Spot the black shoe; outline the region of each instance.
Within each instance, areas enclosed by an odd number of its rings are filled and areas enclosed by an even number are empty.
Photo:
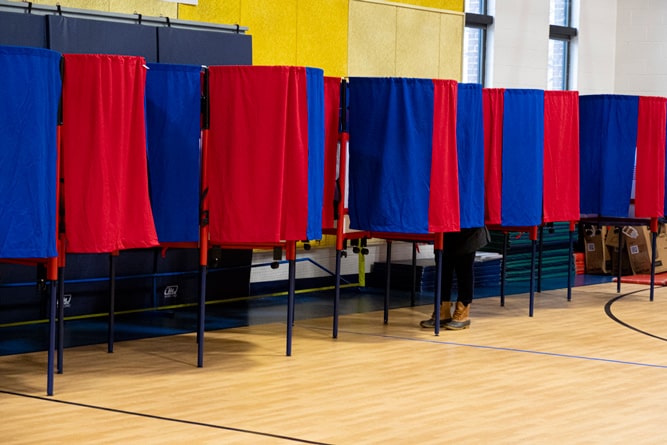
[[[435,326],[435,319],[436,318],[432,317],[429,319],[420,321],[420,326],[423,328],[429,328],[433,329]],[[440,322],[440,328],[445,327],[445,323],[446,324],[452,321],[452,320],[453,319],[450,318],[446,319],[441,319]]]
[[[441,322],[441,327],[443,327],[447,330],[461,330],[470,328],[471,321],[469,319],[467,320],[461,321],[457,321],[451,320],[447,323],[443,325]]]

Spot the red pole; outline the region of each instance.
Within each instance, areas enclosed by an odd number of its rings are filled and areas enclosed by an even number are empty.
[[[208,244],[209,240],[208,213],[208,194],[207,157],[209,142],[209,130],[205,128],[202,132],[201,167],[201,213],[200,217],[202,220],[200,223],[200,265],[205,267],[208,263]]]
[[[340,185],[339,183],[340,191],[340,199],[338,203],[338,217],[336,241],[336,250],[340,251],[343,250],[344,233],[345,223],[345,192],[347,172],[346,173],[347,159],[347,148],[349,140],[349,133],[343,131],[340,135],[340,144],[339,171]]]

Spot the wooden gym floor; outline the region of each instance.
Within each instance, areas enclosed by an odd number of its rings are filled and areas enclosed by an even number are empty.
[[[285,357],[285,323],[260,324],[205,333],[205,367],[197,369],[194,333],[116,343],[115,353],[106,354],[106,344],[65,349],[65,374],[55,376],[55,396],[46,397],[46,352],[0,356],[0,442],[4,444],[181,444],[186,443],[209,444],[518,444],[663,444],[667,438],[667,288],[656,288],[654,302],[650,302],[647,286],[624,284],[619,294],[613,282],[573,288],[572,301],[567,303],[565,288],[536,294],[535,315],[528,317],[528,294],[509,295],[503,308],[497,298],[483,298],[473,302],[471,329],[457,332],[443,331],[439,336],[418,327],[418,321],[429,315],[433,306],[426,305],[390,310],[389,325],[383,325],[381,310],[341,316],[339,338],[331,339],[331,317],[296,320],[292,356]]]

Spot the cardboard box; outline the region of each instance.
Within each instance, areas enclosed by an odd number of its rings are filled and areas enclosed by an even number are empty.
[[[611,259],[609,256],[608,250],[605,244],[606,227],[587,226],[584,228],[585,268],[587,274],[607,274],[609,270],[609,263]]]
[[[630,262],[627,249],[625,245],[624,245],[619,254],[619,248],[612,248],[608,251],[611,258],[611,265],[609,269],[610,273],[614,276],[618,276],[619,262],[619,257],[620,255],[621,271],[620,276],[632,275],[633,273]]]
[[[622,231],[627,250],[631,268],[634,274],[646,274],[651,272],[652,253],[651,242],[651,233],[647,226],[625,226]]]
[[[628,252],[633,272],[636,274],[647,274],[651,272],[652,250],[652,234],[647,226],[639,226],[635,227],[624,227],[623,232],[628,248]],[[658,229],[658,234],[656,238],[655,274],[667,272],[667,228],[665,224],[661,224]]]
[[[656,249],[657,251],[655,267],[655,273],[662,273],[667,272],[667,224],[660,224],[658,235],[656,241]]]
[[[605,241],[605,245],[613,249],[619,247],[619,234],[621,229],[617,227],[609,227],[606,232]]]

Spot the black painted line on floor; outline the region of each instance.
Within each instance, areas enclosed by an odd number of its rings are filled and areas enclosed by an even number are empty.
[[[250,430],[232,427],[218,425],[154,415],[123,410],[68,401],[55,399],[47,397],[20,393],[4,390],[0,390],[0,393],[20,397],[30,398],[38,400],[97,410],[112,412],[112,413],[129,415],[159,420],[186,424],[195,426],[199,426],[249,434],[280,439],[293,442],[317,445],[333,445],[326,443],[307,440],[281,435]]]
[[[648,289],[642,289],[636,291],[630,292],[613,298],[606,303],[605,307],[605,311],[606,315],[614,321],[623,326],[627,328],[635,331],[642,334],[662,341],[667,341],[667,338],[662,337],[648,332],[640,329],[625,322],[621,320],[616,316],[612,313],[611,307],[615,302],[625,297],[647,290]]]

